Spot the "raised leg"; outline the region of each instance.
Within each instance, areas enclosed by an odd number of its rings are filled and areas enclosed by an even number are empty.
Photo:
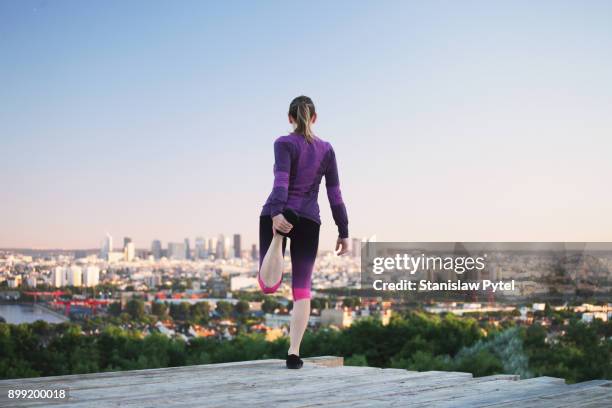
[[[265,255],[262,261],[259,273],[260,285],[263,284],[262,288],[264,292],[269,293],[268,290],[272,292],[276,290],[280,284],[282,278],[283,266],[283,236],[279,234],[275,234]]]
[[[260,219],[259,233],[260,251],[260,257],[258,278],[258,282],[261,288],[264,293],[272,293],[276,291],[280,285],[282,277],[283,267],[283,258],[286,244],[286,240],[278,234],[274,235],[272,229],[272,221],[270,216],[262,216]]]

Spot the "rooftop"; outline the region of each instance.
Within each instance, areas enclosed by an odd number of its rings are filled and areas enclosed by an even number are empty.
[[[305,360],[305,366],[300,370],[286,370],[283,360],[264,360],[155,369],[0,381],[0,406],[25,407],[155,407],[293,407],[331,406],[336,407],[407,407],[416,406],[455,407],[560,407],[609,407],[612,399],[612,381],[596,380],[567,386],[562,379],[547,377],[520,380],[514,375],[502,375],[474,378],[469,373],[455,372],[417,372],[400,369],[387,369],[343,366],[341,357],[318,357]],[[9,389],[54,389],[69,388],[70,399],[51,403],[47,400],[8,400],[7,393]]]

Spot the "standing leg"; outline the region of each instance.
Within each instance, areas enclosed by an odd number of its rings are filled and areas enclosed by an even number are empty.
[[[290,325],[290,346],[287,354],[299,356],[300,345],[309,320],[310,312],[310,301],[311,277],[315,262],[318,249],[319,231],[320,226],[316,222],[304,219],[302,219],[291,236],[291,247],[290,245],[292,268],[292,286],[294,302]]]
[[[276,291],[280,285],[282,280],[283,264],[283,260],[286,243],[286,238],[279,234],[273,235],[272,228],[272,219],[268,216],[262,216],[260,219],[260,265],[258,277],[258,282],[264,293],[272,293]]]
[[[288,355],[294,355],[299,356],[300,345],[305,331],[307,327],[310,315],[310,298],[305,298],[303,299],[295,300],[293,306],[290,325],[290,346],[288,350]]]

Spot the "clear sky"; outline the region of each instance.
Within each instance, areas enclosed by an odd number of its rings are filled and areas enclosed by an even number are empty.
[[[245,246],[256,242],[259,211],[272,187],[273,140],[290,129],[285,117],[290,100],[301,93],[313,97],[320,115],[315,131],[335,146],[352,236],[377,235],[380,241],[612,241],[612,2],[542,1],[419,1],[284,2],[280,1],[24,1],[0,0],[0,247],[76,248],[97,247],[107,231],[118,241],[130,235],[138,247],[148,247],[155,237],[166,243],[202,235],[243,233]],[[320,199],[323,221],[321,248],[326,250],[337,236],[323,188]]]

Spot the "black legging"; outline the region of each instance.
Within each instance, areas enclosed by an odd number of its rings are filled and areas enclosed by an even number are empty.
[[[313,221],[302,217],[299,222],[295,225],[287,235],[290,239],[290,249],[292,268],[292,291],[294,301],[301,299],[309,299],[311,296],[310,292],[311,286],[311,278],[318,249],[319,235],[320,225]],[[259,235],[260,247],[260,255],[259,268],[267,252],[273,238],[272,223],[272,218],[269,216],[260,216],[260,223]],[[265,287],[259,278],[260,285],[265,293],[271,293],[275,291],[279,285],[269,288]],[[282,250],[284,255],[287,237],[283,238],[283,246]]]

